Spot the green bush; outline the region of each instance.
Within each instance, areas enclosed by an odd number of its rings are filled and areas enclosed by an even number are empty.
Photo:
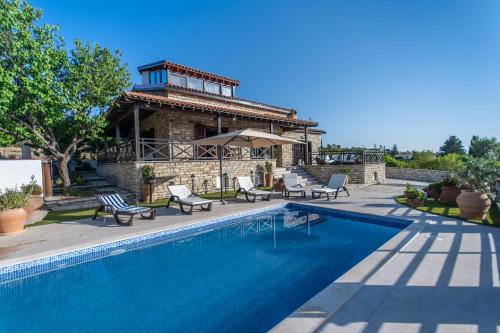
[[[33,175],[32,175],[30,183],[21,185],[21,189],[25,194],[30,195],[41,195],[43,190],[42,189],[36,182],[35,180],[35,176]]]
[[[272,162],[268,161],[266,161],[264,165],[264,167],[266,171],[267,174],[272,174],[273,169],[273,165]]]
[[[23,208],[27,206],[28,204],[29,195],[21,191],[16,188],[7,188],[4,194],[0,194],[0,211],[11,209]]]
[[[423,152],[419,152],[414,154],[414,159],[410,161],[398,160],[392,156],[387,154],[384,157],[386,165],[390,167],[407,168],[426,169],[448,171],[455,171],[459,170],[463,163],[465,156],[458,154],[449,154],[442,156],[438,156],[430,151],[425,151]]]
[[[144,184],[151,184],[155,179],[156,178],[155,171],[154,167],[150,165],[144,165],[139,168],[139,173],[141,174],[143,181]]]
[[[464,188],[489,194],[491,185],[496,181],[497,175],[500,171],[500,169],[496,165],[496,161],[483,158],[468,157],[459,174],[460,182]]]

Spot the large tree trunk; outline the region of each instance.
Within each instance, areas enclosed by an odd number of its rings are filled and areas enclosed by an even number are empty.
[[[58,168],[59,174],[61,178],[63,181],[63,187],[64,189],[68,188],[71,184],[70,178],[69,175],[68,166],[69,156],[64,156],[66,157],[58,158]]]

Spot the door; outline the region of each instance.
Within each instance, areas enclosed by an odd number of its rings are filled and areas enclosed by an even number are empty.
[[[298,165],[299,163],[299,161],[303,161],[304,157],[305,150],[303,144],[293,144],[293,151],[292,153],[293,165]]]

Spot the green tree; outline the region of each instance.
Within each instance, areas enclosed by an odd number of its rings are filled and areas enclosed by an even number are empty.
[[[471,140],[469,148],[469,155],[478,158],[484,158],[491,159],[500,160],[500,144],[495,137],[488,138],[486,137],[481,137],[474,135]]]
[[[96,44],[83,43],[77,40],[71,50],[66,49],[63,39],[57,35],[57,27],[50,25],[38,25],[42,12],[23,1],[14,1],[0,0],[0,79],[0,142],[23,141],[32,146],[42,148],[58,162],[58,168],[65,187],[70,185],[67,163],[73,154],[85,147],[86,141],[94,139],[100,136],[106,124],[103,112],[125,88],[130,85],[130,75],[125,65],[120,65],[120,51],[111,51]]]
[[[457,137],[453,135],[448,138],[440,148],[439,153],[443,155],[450,154],[465,154],[465,150],[463,146],[462,141]]]
[[[390,154],[394,156],[394,155],[399,154],[399,152],[398,148],[396,144],[394,144],[391,149],[390,152]]]

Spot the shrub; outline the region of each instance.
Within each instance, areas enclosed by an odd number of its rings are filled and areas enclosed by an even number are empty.
[[[338,172],[342,174],[349,175],[353,172],[352,171],[351,168],[347,167],[342,167],[340,168],[339,168]]]
[[[41,187],[36,183],[34,174],[33,176],[32,174],[30,183],[21,185],[21,189],[25,194],[30,195],[41,195],[43,191]]]
[[[443,184],[442,182],[434,182],[436,183],[432,183],[427,186],[428,189],[434,189],[440,192],[442,190]]]
[[[156,178],[155,171],[154,167],[150,165],[144,165],[139,168],[139,173],[141,174],[142,178],[144,184],[151,184],[155,179]]]
[[[449,175],[443,179],[441,183],[443,187],[449,187],[458,186],[459,182],[459,179],[453,174],[451,174]]]
[[[272,162],[268,161],[266,161],[264,165],[264,167],[266,171],[267,174],[271,174],[273,170],[273,166]]]
[[[21,191],[16,188],[7,188],[4,194],[0,194],[0,211],[5,211],[3,210],[22,208],[28,206],[28,201],[29,195]]]
[[[464,188],[485,193],[490,193],[490,187],[496,180],[497,175],[500,171],[500,170],[496,165],[496,161],[482,158],[468,157],[459,174],[460,182]]]
[[[408,198],[411,199],[425,200],[425,193],[422,191],[415,188],[413,189],[407,193]]]

